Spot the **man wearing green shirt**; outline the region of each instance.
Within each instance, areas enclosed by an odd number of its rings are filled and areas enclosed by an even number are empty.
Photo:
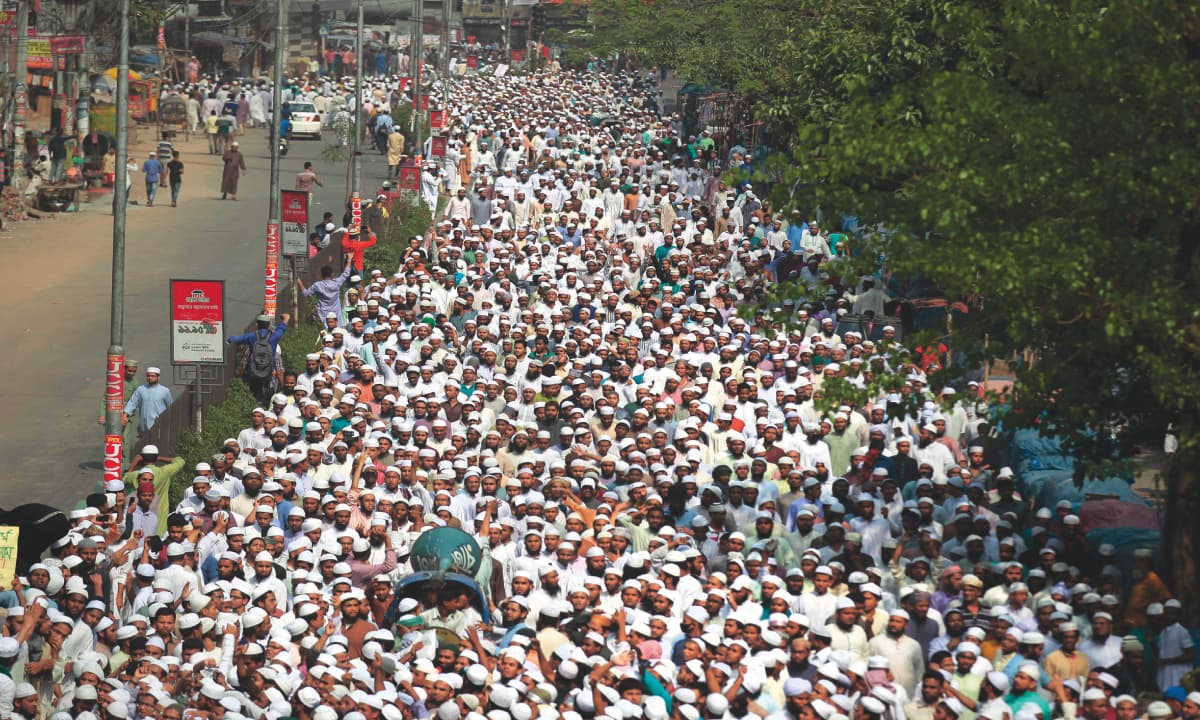
[[[161,535],[166,533],[169,510],[169,496],[172,479],[184,467],[185,461],[182,457],[159,456],[158,448],[153,445],[146,445],[139,454],[133,458],[131,469],[123,477],[127,489],[127,493],[132,499],[136,499],[137,483],[141,480],[147,480],[153,483],[154,491],[154,499],[150,505],[157,517],[157,527],[156,534]]]
[[[1040,669],[1037,663],[1027,662],[1021,665],[1012,682],[1012,690],[1004,699],[1005,703],[1010,707],[1015,717],[1025,705],[1032,703],[1039,709],[1043,718],[1051,718],[1051,709],[1047,701],[1039,695],[1037,691],[1040,675]]]

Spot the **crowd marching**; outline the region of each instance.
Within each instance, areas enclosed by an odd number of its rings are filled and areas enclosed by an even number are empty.
[[[297,720],[698,720],[1002,720],[1200,718],[1192,636],[1149,548],[1092,547],[1070,501],[1044,508],[1021,496],[977,383],[931,388],[928,363],[908,352],[889,327],[877,339],[838,327],[843,312],[882,314],[890,298],[882,278],[844,278],[838,268],[852,238],[780,213],[727,173],[746,159],[660,115],[645,78],[554,70],[504,77],[465,77],[454,80],[446,155],[424,167],[435,227],[411,241],[400,267],[371,268],[351,262],[305,288],[326,331],[302,367],[280,372],[241,432],[208,461],[190,467],[145,446],[123,482],[112,482],[71,515],[72,528],[0,598],[7,611],[0,640],[0,718]],[[445,526],[471,534],[482,550],[477,594],[451,582],[398,598],[395,584],[414,572],[409,551],[422,534]],[[838,377],[863,387],[884,368],[908,378],[894,392],[920,400],[916,413],[898,413],[887,395],[823,412],[822,385]],[[760,301],[786,267],[811,291],[768,312],[738,311]],[[345,84],[299,78],[286,94],[326,109]],[[371,114],[402,95],[396,78],[379,76],[361,94]],[[167,500],[172,481],[190,486],[181,503]]]

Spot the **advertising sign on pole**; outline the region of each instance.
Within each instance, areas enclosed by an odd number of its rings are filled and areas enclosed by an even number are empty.
[[[447,140],[444,136],[435,136],[431,138],[430,158],[441,158],[445,157]]]
[[[192,280],[170,279],[171,310],[172,364],[213,363],[223,363],[225,342],[224,331],[224,280]]]
[[[125,358],[123,354],[109,354],[106,361],[105,382],[105,412],[121,412],[124,406]],[[122,479],[122,463],[124,450],[123,443],[124,439],[121,434],[106,434],[104,447],[103,472],[105,482]]]
[[[409,190],[416,191],[420,189],[420,167],[413,165],[402,165],[399,170],[400,172],[399,187],[403,190]]]
[[[430,111],[430,129],[440,129],[445,126],[448,118],[448,111],[444,110]]]
[[[353,192],[351,200],[351,229],[357,229],[361,231],[362,223],[362,202],[359,192]]]
[[[104,444],[103,477],[105,482],[122,480],[122,462],[124,449],[123,445],[124,437],[119,434],[106,434]]]
[[[308,192],[301,190],[291,190],[285,189],[281,191],[282,239],[282,251],[284,256],[305,256],[307,251],[308,221]]]
[[[277,309],[280,248],[280,226],[276,223],[268,223],[268,230],[266,246],[265,280],[264,291],[264,313],[273,317]]]

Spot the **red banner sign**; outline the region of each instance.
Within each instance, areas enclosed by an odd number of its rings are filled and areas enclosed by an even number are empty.
[[[123,436],[119,434],[106,434],[104,446],[103,473],[104,482],[114,481],[122,481]]]
[[[399,185],[402,190],[408,190],[417,191],[420,187],[420,167],[411,166],[401,166],[399,170],[400,174]]]
[[[124,388],[125,356],[109,354],[107,358],[105,380],[105,405],[106,411],[113,411],[120,412],[124,406]]]
[[[428,111],[429,107],[429,95],[422,95],[419,100],[419,109],[423,112]]]
[[[269,223],[267,236],[264,299],[264,313],[271,316],[275,315],[277,309],[278,293],[278,266],[280,254],[280,226],[275,223]]]
[[[440,129],[447,124],[449,112],[445,110],[441,110],[439,111],[432,111],[430,114],[430,125],[431,129]]]
[[[435,136],[431,138],[431,143],[430,158],[440,158],[445,157],[447,141],[444,136]]]
[[[478,67],[479,60],[478,56],[470,55],[466,59],[466,65],[468,69],[477,69]]]
[[[82,54],[84,50],[84,40],[82,35],[63,35],[49,38],[50,49],[54,55],[73,55]]]
[[[359,193],[356,192],[352,194],[351,203],[351,227],[361,230],[362,224],[362,202]]]
[[[219,280],[186,280],[172,279],[170,283],[171,309],[172,363],[220,363],[224,361],[224,282]]]
[[[511,62],[516,63],[523,62],[524,60],[525,50],[511,50]]]

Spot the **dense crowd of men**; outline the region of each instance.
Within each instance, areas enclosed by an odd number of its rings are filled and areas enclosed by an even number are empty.
[[[842,328],[843,315],[883,314],[892,299],[882,276],[842,277],[851,237],[776,211],[746,182],[720,173],[746,159],[656,113],[644,77],[545,71],[501,78],[468,76],[454,82],[446,156],[424,167],[438,209],[430,233],[413,238],[400,267],[334,270],[306,289],[326,330],[302,368],[287,368],[269,399],[212,458],[193,467],[145,446],[129,473],[72,514],[73,531],[0,597],[7,614],[0,643],[0,718],[298,720],[667,720],[901,720],[1200,719],[1192,634],[1148,547],[1093,546],[1071,501],[1044,508],[1021,496],[977,383],[931,388],[932,357],[907,350],[891,326],[874,333]],[[396,596],[418,537],[448,526],[472,535],[483,553],[476,587],[447,581]],[[802,295],[771,306],[762,298],[786,272]],[[362,95],[369,104],[400,92],[392,78],[378,77]],[[829,406],[824,392],[860,387],[867,401]],[[901,377],[899,385],[874,395],[874,375]],[[181,502],[168,501],[171,483],[188,485]]]

